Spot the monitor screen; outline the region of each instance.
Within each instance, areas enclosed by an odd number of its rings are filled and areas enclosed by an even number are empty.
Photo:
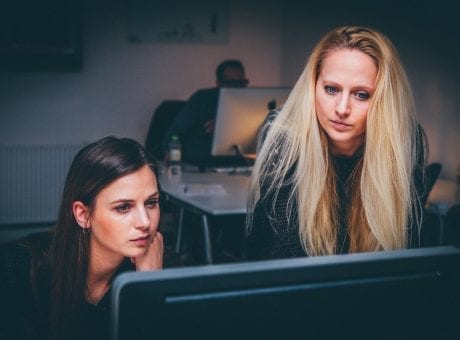
[[[211,154],[214,156],[230,156],[239,155],[235,147],[238,147],[240,151],[243,155],[254,155],[256,151],[257,137],[258,130],[269,111],[282,106],[286,100],[290,92],[291,88],[279,87],[255,87],[253,88],[222,88],[220,91]]]
[[[460,299],[460,249],[453,247],[438,247],[408,250],[277,260],[167,269],[160,271],[123,273],[115,279],[112,288],[111,330],[113,339],[253,339],[330,338],[397,339],[414,338],[459,338],[460,328],[457,318]]]

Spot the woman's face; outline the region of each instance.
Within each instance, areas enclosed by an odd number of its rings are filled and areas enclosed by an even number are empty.
[[[107,260],[120,261],[124,257],[136,257],[145,253],[153,240],[158,227],[160,212],[158,201],[159,193],[155,175],[147,165],[137,171],[117,179],[105,188],[96,196],[94,208],[89,219],[91,229],[90,248],[92,257]]]
[[[375,84],[377,73],[377,68],[371,58],[357,49],[338,49],[331,52],[324,58],[316,85],[315,94],[317,119],[327,135],[332,154],[350,156],[363,144],[366,127],[367,114],[371,98],[375,90]]]

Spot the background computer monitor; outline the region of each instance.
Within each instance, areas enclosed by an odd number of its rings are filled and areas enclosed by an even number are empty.
[[[460,325],[457,320],[460,300],[460,249],[452,247],[439,247],[397,251],[317,257],[169,269],[161,271],[123,273],[115,279],[112,290],[111,331],[114,340],[137,339],[309,339],[328,338],[379,339],[460,338]]]
[[[256,151],[257,137],[257,132],[263,121],[271,109],[281,107],[286,100],[291,89],[283,87],[254,87],[252,88],[222,88],[220,91],[211,154],[214,156],[233,156],[237,154],[234,146],[238,146],[243,154],[250,155],[254,155]]]

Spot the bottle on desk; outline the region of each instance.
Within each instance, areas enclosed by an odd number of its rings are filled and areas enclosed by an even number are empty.
[[[179,138],[177,135],[172,135],[169,144],[169,152],[168,167],[168,171],[170,175],[180,175],[181,173],[181,146]]]

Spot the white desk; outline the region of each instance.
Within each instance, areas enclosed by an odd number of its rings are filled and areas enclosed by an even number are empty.
[[[184,172],[180,175],[174,175],[162,174],[159,178],[162,194],[166,199],[179,206],[180,210],[178,232],[176,244],[176,251],[179,252],[182,235],[184,209],[200,215],[203,229],[206,262],[210,264],[213,262],[212,257],[212,250],[208,216],[241,215],[246,214],[247,209],[246,204],[250,178],[248,175],[220,173],[194,173]]]

